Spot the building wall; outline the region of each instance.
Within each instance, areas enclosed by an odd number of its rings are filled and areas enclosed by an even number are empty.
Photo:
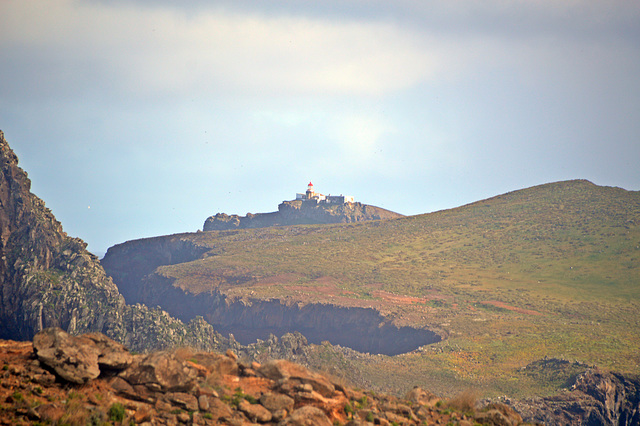
[[[354,196],[342,196],[344,195],[336,196],[332,196],[330,195],[326,196],[322,194],[317,193],[313,193],[312,198],[306,198],[308,197],[307,193],[296,193],[296,200],[307,200],[314,201],[318,203],[342,204],[347,203],[354,203]]]

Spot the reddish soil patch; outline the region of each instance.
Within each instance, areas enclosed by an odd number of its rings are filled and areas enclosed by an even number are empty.
[[[417,303],[426,303],[428,299],[415,297],[394,294],[384,291],[374,291],[373,293],[374,297],[380,297],[383,301],[390,302],[396,304],[409,305]]]

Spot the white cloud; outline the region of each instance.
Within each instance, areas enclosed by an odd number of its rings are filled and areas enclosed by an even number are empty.
[[[284,13],[284,6],[274,7],[278,13],[254,12],[246,5],[236,9],[201,5],[195,9],[131,2],[48,1],[46,8],[34,1],[5,0],[0,7],[0,48],[15,64],[0,71],[0,89],[17,97],[84,97],[91,95],[118,100],[220,97],[225,96],[249,98],[311,96],[319,97],[378,96],[411,89],[424,82],[446,83],[469,78],[483,71],[530,73],[541,62],[561,61],[556,70],[576,52],[593,49],[593,37],[605,44],[608,39],[602,33],[629,33],[628,15],[638,15],[638,8],[628,8],[627,18],[605,8],[603,2],[569,2],[558,5],[548,2],[435,2],[429,5],[409,1],[393,7],[376,2],[368,20],[357,16],[366,12],[358,1],[349,7],[327,6],[336,10],[353,12],[336,19],[336,13]]]
[[[234,14],[220,10],[207,10],[192,16],[175,9],[139,7],[59,0],[49,2],[46,8],[32,2],[12,1],[3,4],[2,49],[20,48],[21,59],[33,62],[34,68],[30,70],[34,90],[43,90],[43,84],[61,87],[73,84],[107,84],[123,94],[199,96],[231,93],[241,95],[356,95],[382,94],[414,85],[429,73],[435,62],[419,45],[411,35],[391,25],[379,23],[337,22],[286,16],[277,17]]]

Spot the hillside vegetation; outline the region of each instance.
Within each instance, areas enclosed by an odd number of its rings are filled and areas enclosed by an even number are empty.
[[[523,366],[545,357],[555,357],[629,373],[640,373],[640,268],[640,193],[578,180],[547,184],[516,191],[454,209],[398,219],[350,224],[297,226],[231,231],[200,232],[183,236],[209,250],[201,260],[160,267],[158,272],[177,281],[173,284],[195,294],[215,290],[237,299],[279,299],[291,303],[322,303],[375,308],[398,324],[430,328],[448,337],[441,342],[398,357],[372,356],[349,360],[349,368],[376,384],[391,390],[412,384],[426,385],[442,392],[467,385],[479,387],[488,394],[542,394],[556,391],[565,380],[541,380],[539,375],[527,373]],[[343,362],[338,352],[326,350],[326,365]]]

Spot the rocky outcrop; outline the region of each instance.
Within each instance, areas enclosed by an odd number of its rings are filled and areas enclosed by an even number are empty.
[[[105,273],[97,258],[86,250],[86,245],[82,240],[68,236],[43,201],[30,192],[30,181],[26,174],[18,165],[18,159],[0,131],[0,325],[0,339],[30,340],[39,331],[49,327],[59,327],[73,334],[101,332],[137,351],[188,345],[204,349],[224,348],[225,340],[200,318],[186,325],[160,309],[150,309],[141,305],[127,305],[113,282]]]
[[[106,276],[99,264],[96,257],[86,251],[86,244],[78,239],[67,236],[62,227],[42,201],[30,192],[30,181],[24,171],[18,167],[18,160],[0,132],[0,309],[0,321],[4,325],[0,330],[0,337],[26,340],[32,338],[36,332],[46,327],[57,326],[73,332],[102,331],[114,336],[124,334],[122,319],[124,303],[115,286]]]
[[[0,424],[137,424],[202,425],[235,424],[295,425],[374,424],[380,425],[457,424],[517,425],[522,422],[520,416],[504,404],[492,404],[486,408],[472,407],[459,408],[453,401],[442,400],[419,388],[415,388],[404,398],[354,389],[292,362],[281,360],[270,361],[263,364],[239,360],[237,355],[229,350],[226,354],[192,351],[184,349],[131,356],[131,361],[117,370],[96,362],[97,356],[77,357],[73,363],[65,362],[65,370],[60,370],[57,361],[52,362],[48,350],[55,348],[66,356],[76,353],[98,353],[105,359],[119,358],[125,349],[106,337],[94,334],[74,337],[59,329],[46,329],[36,335],[37,344],[0,341],[0,377],[2,381],[0,388]],[[91,377],[79,379],[67,372],[72,363],[77,372],[92,371]]]
[[[264,227],[309,224],[347,223],[373,220],[392,219],[403,217],[403,215],[377,207],[360,203],[328,204],[321,204],[308,200],[294,200],[292,201],[285,201],[279,205],[277,212],[253,214],[249,213],[245,216],[231,215],[219,213],[206,219],[203,227],[203,231],[216,231],[249,228],[260,228]]]
[[[211,248],[199,247],[192,239],[185,238],[186,234],[173,235],[129,241],[110,247],[101,262],[103,267],[118,286],[120,292],[128,304],[145,303],[141,293],[139,284],[145,277],[153,272],[160,266],[177,264],[191,261],[199,258]]]
[[[503,401],[519,412],[526,421],[542,423],[549,425],[635,425],[640,424],[640,377],[634,376],[626,376],[612,372],[607,372],[592,368],[577,377],[574,385],[567,391],[555,396],[543,398],[534,398],[517,401],[507,399]]]
[[[57,375],[67,381],[78,384],[82,384],[99,376],[100,368],[120,370],[129,366],[132,361],[132,356],[123,346],[99,333],[93,333],[78,337],[69,334],[58,328],[47,328],[34,336],[33,345],[35,353],[41,362],[55,371]]]

